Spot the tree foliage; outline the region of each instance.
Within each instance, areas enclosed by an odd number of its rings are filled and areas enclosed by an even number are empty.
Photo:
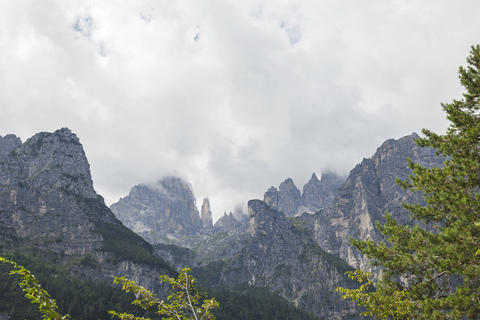
[[[133,292],[139,297],[132,303],[146,309],[154,306],[158,307],[156,313],[160,315],[166,315],[162,319],[171,320],[215,320],[215,316],[211,313],[211,309],[218,307],[219,303],[215,299],[203,300],[205,293],[200,293],[195,287],[196,279],[190,274],[191,268],[185,268],[181,270],[177,279],[172,278],[165,275],[161,275],[161,283],[168,282],[171,286],[172,290],[167,302],[158,299],[156,295],[142,287],[135,284],[134,282],[123,277],[119,278],[115,278],[114,283],[122,283],[123,290],[127,292]],[[110,311],[111,314],[123,320],[140,320],[149,318],[137,317],[131,314],[123,313],[119,313],[115,311]]]
[[[413,170],[408,181],[397,181],[403,188],[423,192],[426,205],[410,204],[403,204],[416,220],[433,225],[433,230],[418,226],[399,225],[392,215],[387,213],[385,225],[377,225],[387,241],[379,243],[368,241],[352,240],[351,244],[372,260],[372,264],[382,266],[383,270],[382,275],[375,284],[371,279],[371,275],[360,271],[350,273],[351,277],[364,283],[360,289],[354,290],[338,288],[345,298],[353,299],[366,308],[365,314],[381,319],[460,319],[469,318],[476,319],[480,317],[480,257],[477,253],[480,243],[480,166],[480,46],[472,46],[470,55],[467,59],[468,67],[459,67],[459,80],[466,90],[461,100],[455,100],[451,103],[442,105],[450,124],[445,134],[439,135],[424,129],[425,138],[418,139],[417,144],[422,147],[430,147],[436,149],[438,154],[446,157],[443,167],[427,168],[408,160],[408,166]],[[366,292],[367,286],[375,286],[376,292]]]
[[[172,290],[168,298],[170,304],[156,298],[156,295],[124,277],[119,278],[115,278],[114,283],[122,283],[124,291],[134,293],[138,297],[131,303],[144,309],[157,305],[157,309],[156,313],[162,316],[161,319],[172,320],[215,320],[215,316],[211,313],[211,309],[218,307],[219,303],[213,299],[207,300],[202,298],[207,294],[198,291],[195,287],[196,279],[190,274],[191,270],[188,268],[184,268],[176,279],[163,275],[160,277],[162,283],[167,282],[171,285]],[[42,287],[39,281],[29,270],[13,261],[0,256],[0,262],[12,265],[14,269],[8,273],[11,275],[19,274],[22,280],[17,284],[23,289],[25,297],[33,304],[37,305],[42,318],[46,320],[61,320],[70,319],[69,315],[61,315],[55,299],[51,298],[50,294]],[[121,319],[140,319],[149,320],[149,318],[141,317],[137,317],[128,313],[121,313],[114,311],[108,311],[108,313]],[[92,307],[87,304],[80,307],[83,309],[88,309]],[[92,308],[93,313],[91,317],[97,317]]]
[[[10,273],[11,275],[16,274],[20,275],[21,279],[19,285],[25,293],[25,297],[29,299],[33,304],[37,304],[43,319],[50,320],[61,320],[68,319],[69,315],[62,316],[58,311],[58,307],[55,300],[51,298],[48,292],[42,288],[40,283],[30,271],[13,261],[0,257],[0,262],[4,263],[8,263],[12,265],[14,269]]]

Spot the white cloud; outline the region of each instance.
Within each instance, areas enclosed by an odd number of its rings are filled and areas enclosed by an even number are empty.
[[[346,172],[363,158],[371,156],[380,143],[389,138],[397,138],[425,127],[442,132],[446,125],[440,104],[461,96],[456,73],[458,66],[464,65],[470,46],[477,43],[480,21],[475,15],[480,9],[478,1],[390,1],[376,0],[278,1],[192,0],[179,2],[166,0],[124,1],[49,1],[3,1],[0,5],[0,74],[1,135],[13,132],[25,139],[39,131],[50,131],[67,126],[79,136],[87,152],[97,190],[111,202],[126,194],[133,185],[176,172],[185,176],[192,184],[198,199],[209,196],[215,218],[232,209],[236,203],[262,197],[265,190],[291,176],[300,189],[313,172],[331,169]]]

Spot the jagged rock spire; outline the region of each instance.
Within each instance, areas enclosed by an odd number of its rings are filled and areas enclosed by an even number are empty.
[[[201,209],[201,215],[202,225],[205,233],[206,232],[210,230],[213,229],[213,224],[212,211],[211,213],[209,198],[207,197],[203,199],[203,203]]]

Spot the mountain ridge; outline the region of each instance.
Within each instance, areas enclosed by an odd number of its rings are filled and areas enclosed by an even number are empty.
[[[60,264],[68,264],[71,271],[81,277],[104,281],[115,275],[124,275],[158,292],[165,292],[165,288],[158,286],[156,277],[161,273],[174,274],[167,261],[177,270],[189,265],[206,287],[228,287],[241,293],[270,292],[311,313],[328,319],[359,318],[360,309],[352,302],[343,300],[334,290],[337,286],[354,288],[359,285],[347,279],[344,272],[356,268],[376,272],[369,262],[349,245],[349,237],[379,241],[384,239],[375,227],[376,222],[382,223],[384,211],[389,211],[403,223],[415,223],[401,207],[401,202],[422,203],[422,194],[404,192],[395,182],[395,178],[407,179],[410,172],[406,165],[406,157],[428,167],[442,165],[444,159],[435,155],[435,150],[420,148],[415,143],[416,134],[385,141],[370,158],[365,158],[351,170],[346,179],[331,173],[324,173],[319,180],[314,172],[301,193],[291,179],[286,179],[278,189],[272,187],[264,194],[264,200],[249,200],[247,216],[239,207],[232,213],[226,214],[213,225],[209,201],[206,197],[199,212],[193,190],[189,183],[177,177],[165,177],[153,185],[135,185],[129,194],[118,202],[126,208],[123,213],[108,208],[94,189],[88,161],[78,137],[65,127],[52,133],[38,133],[23,143],[14,135],[0,136],[0,241],[2,253],[21,248],[55,257]]]
[[[153,249],[149,243],[123,225],[105,204],[103,198],[95,192],[87,158],[78,137],[67,128],[62,128],[52,133],[41,132],[21,143],[20,139],[6,135],[11,143],[5,143],[5,138],[0,139],[0,152],[3,156],[0,160],[0,238],[2,242],[1,252],[6,254],[10,251],[20,250],[26,254],[43,253],[79,276],[112,283],[113,275],[125,276],[159,292],[165,291],[155,278],[161,274],[174,274],[174,270],[161,258],[153,256]],[[88,264],[81,263],[88,260],[92,263]]]

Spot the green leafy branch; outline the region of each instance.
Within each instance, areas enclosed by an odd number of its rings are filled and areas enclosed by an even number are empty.
[[[42,314],[42,318],[46,320],[57,320],[70,319],[69,315],[62,316],[62,315],[58,313],[58,307],[55,300],[51,298],[48,292],[42,288],[40,283],[30,271],[13,261],[5,259],[4,257],[0,257],[0,262],[11,264],[15,270],[10,271],[10,275],[19,274],[21,278],[19,285],[25,293],[25,297],[29,299],[31,303],[38,304],[40,313]]]
[[[113,282],[122,284],[122,289],[126,292],[134,292],[138,298],[131,303],[145,309],[156,306],[157,310],[156,313],[160,315],[166,315],[166,320],[214,320],[215,316],[211,312],[212,309],[218,307],[219,303],[214,299],[202,300],[206,294],[198,291],[195,287],[196,279],[190,274],[191,268],[185,268],[181,270],[177,279],[172,278],[165,275],[161,275],[161,283],[168,282],[171,286],[172,292],[167,298],[168,302],[158,299],[157,296],[148,290],[123,277],[115,278]],[[115,311],[109,311],[110,314],[123,320],[149,320],[149,318],[137,317],[131,314],[123,313],[119,313]]]
[[[375,317],[375,319],[411,319],[412,313],[412,302],[409,297],[409,293],[405,291],[393,291],[388,294],[382,291],[383,287],[376,287],[374,282],[371,279],[372,273],[362,271],[357,269],[358,270],[345,272],[349,278],[358,281],[362,285],[357,289],[348,289],[339,287],[334,291],[342,293],[342,299],[350,299],[357,302],[358,305],[364,307],[368,310],[360,314],[364,316]],[[370,292],[375,288],[376,292]]]

